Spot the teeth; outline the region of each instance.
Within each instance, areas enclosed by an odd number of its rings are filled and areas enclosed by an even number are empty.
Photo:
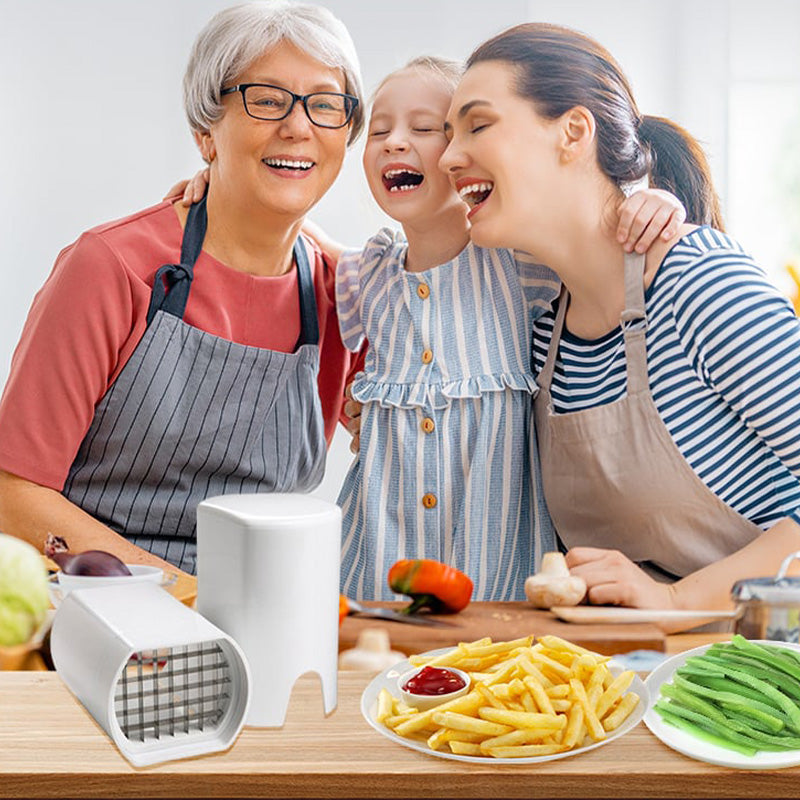
[[[271,166],[295,169],[309,169],[314,166],[314,162],[310,161],[296,161],[284,159],[268,158],[263,161]]]
[[[384,178],[389,179],[400,176],[406,174],[414,175],[418,175],[422,176],[422,173],[414,170],[408,169],[392,169],[384,173]]]
[[[489,192],[493,187],[492,183],[481,182],[464,186],[459,191],[459,196],[463,198],[470,194],[482,192]]]
[[[418,188],[418,185],[412,184],[405,185],[398,185],[390,187],[389,190],[391,192],[400,192],[409,191]]]

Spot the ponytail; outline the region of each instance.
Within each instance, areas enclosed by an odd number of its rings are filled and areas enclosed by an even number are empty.
[[[708,225],[724,232],[724,225],[718,197],[714,188],[708,162],[701,146],[685,129],[665,118],[644,115],[638,129],[639,140],[649,149],[651,158],[650,179],[651,186],[671,192],[681,201],[686,210],[687,222],[699,225]]]

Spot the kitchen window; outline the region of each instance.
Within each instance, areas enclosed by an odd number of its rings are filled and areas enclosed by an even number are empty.
[[[730,87],[729,119],[728,196],[726,222],[727,229],[763,266],[776,286],[795,300],[800,288],[791,275],[792,267],[800,281],[800,82],[773,82],[736,82]]]

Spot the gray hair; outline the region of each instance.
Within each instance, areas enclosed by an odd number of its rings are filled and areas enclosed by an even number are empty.
[[[215,15],[200,33],[193,46],[183,83],[185,109],[192,131],[205,133],[224,113],[220,92],[258,58],[283,41],[287,41],[327,66],[342,69],[345,77],[345,93],[354,95],[359,101],[352,118],[348,144],[356,140],[364,125],[363,94],[359,63],[353,42],[344,24],[329,11],[318,5],[290,3],[285,0],[261,0],[227,8]]]

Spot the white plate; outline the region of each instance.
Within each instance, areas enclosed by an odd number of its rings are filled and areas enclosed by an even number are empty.
[[[712,645],[704,645],[677,655],[665,661],[650,673],[645,682],[651,701],[651,705],[644,717],[645,724],[653,734],[665,744],[679,752],[692,758],[716,765],[746,769],[774,769],[800,765],[800,750],[776,752],[765,751],[749,756],[703,741],[665,722],[652,708],[660,696],[660,685],[671,681],[675,671],[684,664],[689,657],[703,654]],[[775,641],[753,640],[760,643],[789,648],[800,652],[800,645]]]
[[[632,729],[641,721],[649,704],[649,697],[644,682],[635,675],[629,690],[639,695],[640,701],[634,710],[620,727],[608,735],[606,739],[578,748],[545,756],[514,758],[493,758],[489,756],[476,756],[460,755],[445,751],[434,751],[423,741],[401,737],[375,719],[377,711],[377,699],[381,689],[385,688],[397,697],[397,678],[414,666],[406,659],[376,676],[363,692],[361,700],[361,710],[365,719],[374,729],[387,738],[401,745],[428,755],[459,761],[484,764],[525,764],[543,762],[573,756],[599,747],[620,737]],[[421,655],[432,656],[451,651],[451,646],[430,651]],[[622,670],[611,663],[609,667],[613,675],[619,674]]]

